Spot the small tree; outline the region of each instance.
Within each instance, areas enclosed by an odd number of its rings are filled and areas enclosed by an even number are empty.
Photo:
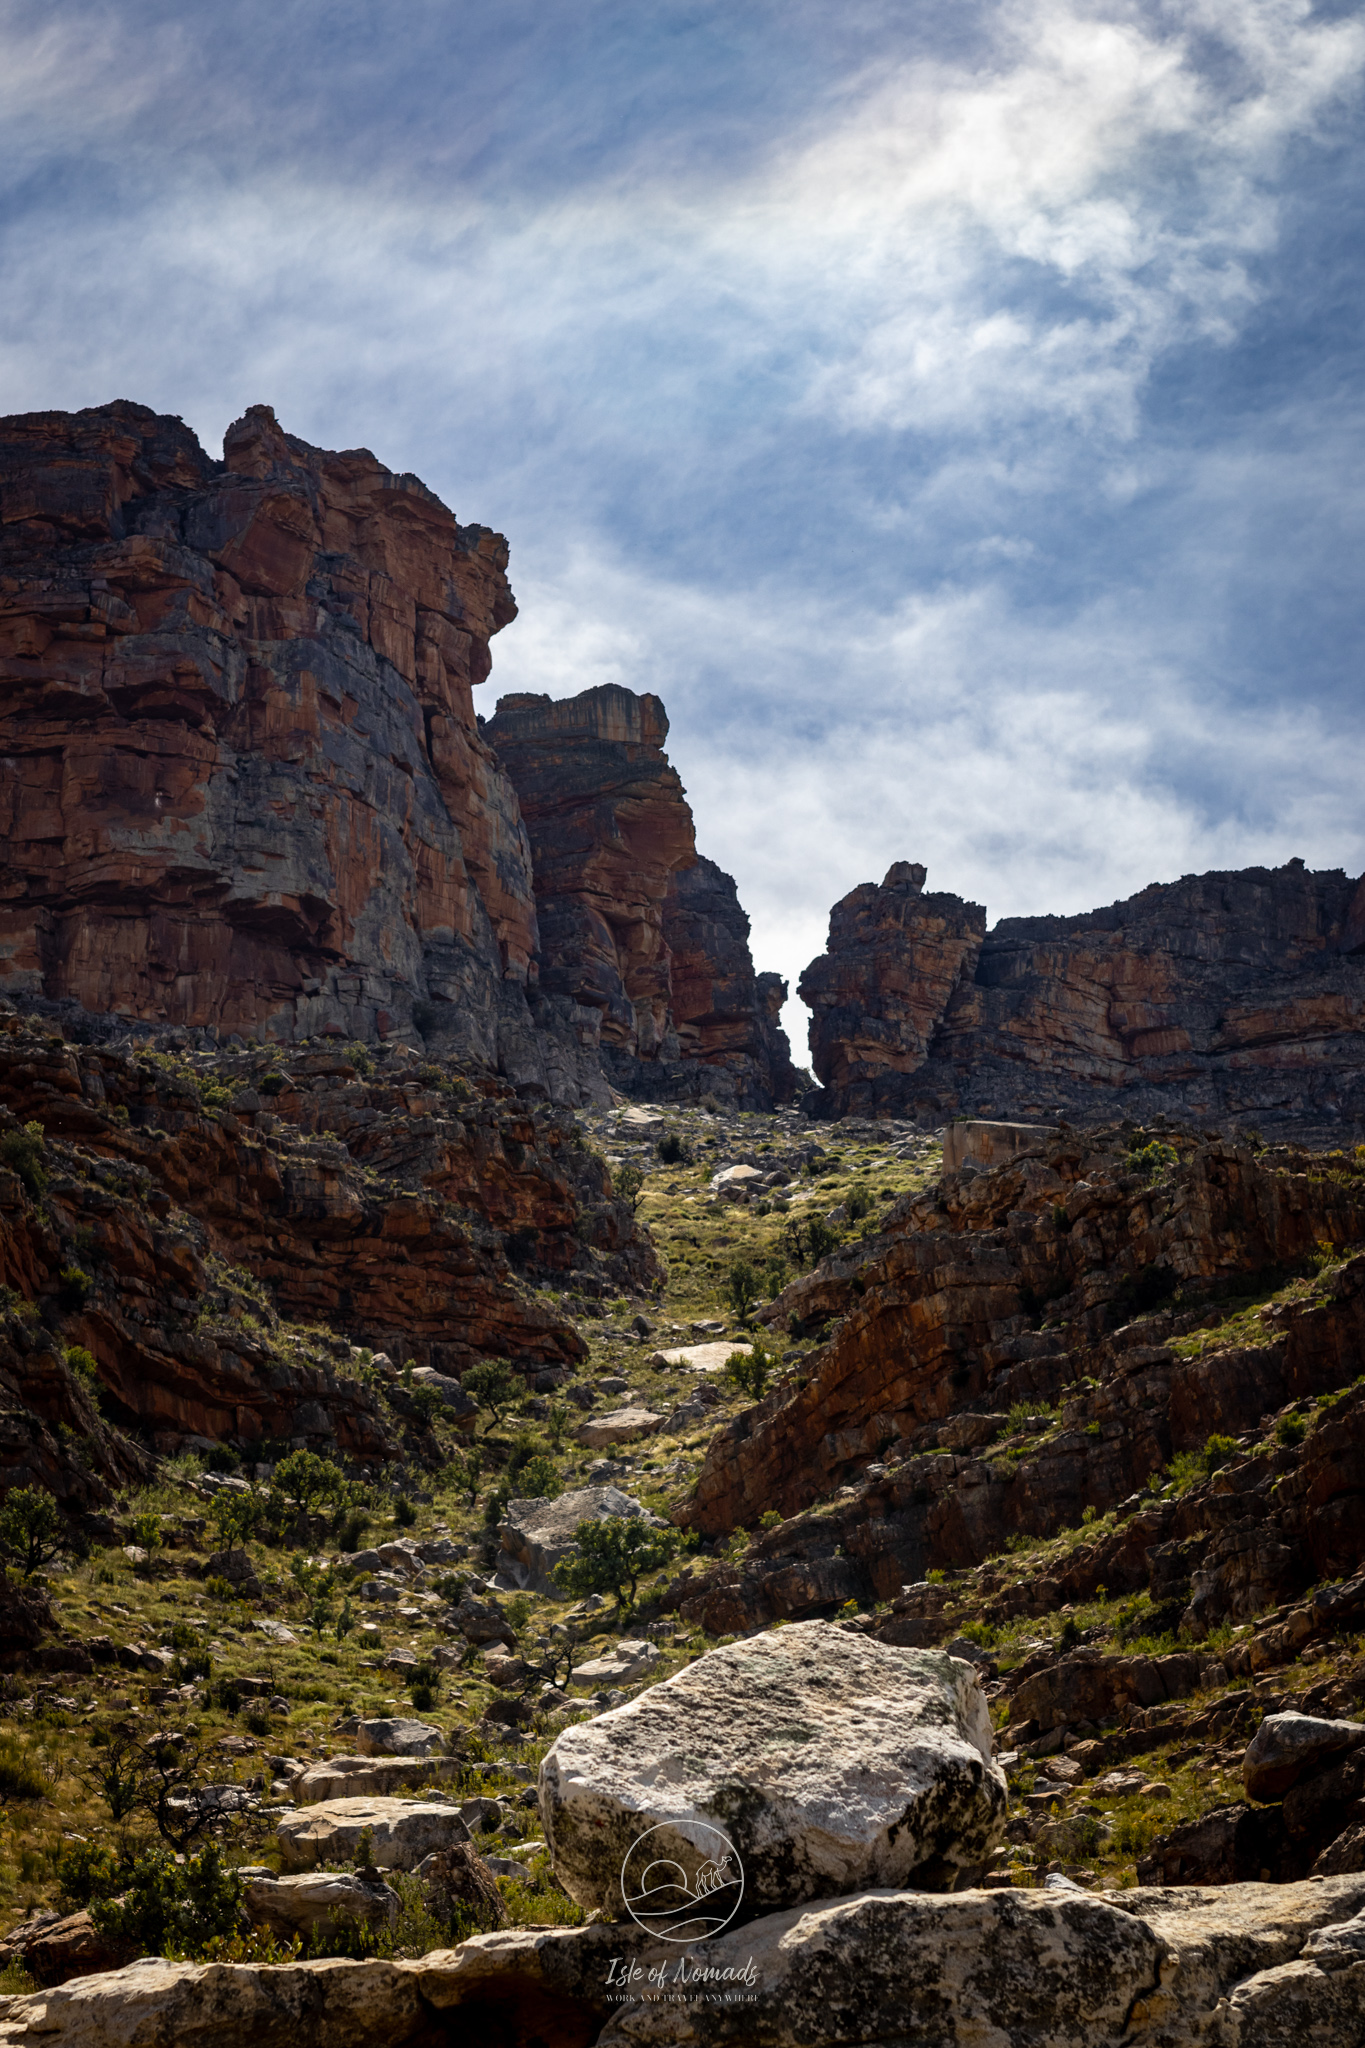
[[[301,1449],[286,1456],[276,1468],[272,1482],[272,1494],[281,1505],[292,1496],[307,1513],[317,1512],[325,1503],[339,1503],[348,1499],[350,1489],[345,1474],[330,1460]]]
[[[556,1453],[561,1452],[569,1423],[569,1411],[567,1403],[560,1401],[550,1403],[545,1419],[545,1428],[553,1449]]]
[[[761,1399],[766,1389],[771,1369],[771,1361],[761,1347],[756,1346],[751,1352],[734,1351],[727,1360],[722,1373],[735,1389],[755,1401]]]
[[[456,1486],[465,1494],[468,1506],[472,1508],[476,1505],[483,1468],[483,1456],[481,1448],[473,1443],[466,1451],[455,1454],[450,1460],[449,1471]]]
[[[552,1460],[543,1453],[530,1458],[516,1475],[515,1484],[521,1497],[529,1499],[548,1499],[557,1497],[563,1491],[563,1482]]]
[[[213,1501],[210,1510],[221,1549],[231,1549],[244,1544],[251,1536],[262,1518],[264,1504],[256,1494],[232,1490],[219,1493]]]
[[[747,1324],[751,1313],[759,1297],[759,1276],[751,1261],[739,1257],[731,1266],[727,1281],[727,1294],[733,1310],[743,1324]]]
[[[669,1563],[679,1550],[681,1540],[676,1529],[657,1529],[643,1518],[612,1517],[580,1523],[575,1532],[577,1555],[563,1560],[554,1569],[554,1582],[575,1598],[595,1594],[614,1594],[619,1612],[633,1604],[640,1577]]]
[[[613,1174],[613,1190],[616,1200],[629,1206],[633,1214],[637,1213],[644,1193],[645,1175],[640,1167],[632,1164],[623,1166]]]
[[[53,1496],[40,1486],[11,1489],[0,1509],[0,1550],[17,1560],[25,1577],[31,1576],[58,1554],[62,1546],[61,1518]]]
[[[485,1424],[485,1435],[501,1421],[502,1413],[521,1390],[521,1381],[505,1360],[484,1360],[470,1369],[464,1376],[461,1383],[465,1390],[488,1415],[490,1420]]]
[[[306,1621],[319,1639],[331,1624],[337,1611],[337,1593],[334,1574],[311,1563],[301,1556],[295,1556],[291,1562],[291,1573],[298,1585],[304,1600]]]

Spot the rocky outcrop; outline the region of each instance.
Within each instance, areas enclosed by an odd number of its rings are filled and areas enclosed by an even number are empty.
[[[515,615],[501,536],[460,522],[414,476],[392,474],[366,450],[328,453],[283,432],[268,407],[254,407],[226,433],[222,463],[211,462],[181,422],[125,402],[76,414],[40,413],[0,421],[0,673],[5,695],[0,741],[12,765],[0,811],[9,882],[0,922],[0,955],[7,987],[74,999],[88,1010],[284,1038],[332,1032],[354,1039],[420,1028],[438,1044],[543,1081],[524,996],[537,945],[529,850],[514,794],[477,727],[471,692],[489,673],[489,638]]]
[[[583,1906],[646,1922],[671,1939],[698,1938],[703,1918],[712,1933],[732,1919],[872,1886],[960,1887],[984,1866],[1003,1829],[1006,1788],[993,1759],[989,1717],[971,1668],[939,1655],[887,1648],[817,1621],[713,1651],[629,1705],[562,1732],[541,1767],[540,1814],[560,1881]],[[675,1865],[688,1879],[659,1895],[657,1869]]]
[[[610,1485],[574,1489],[551,1499],[509,1499],[497,1530],[501,1548],[496,1563],[497,1574],[524,1588],[546,1595],[553,1590],[553,1572],[558,1562],[577,1554],[576,1531],[581,1524],[615,1518],[650,1518],[634,1496]]]
[[[953,1562],[977,1561],[1018,1531],[1044,1532],[1122,1499],[1179,1450],[1201,1446],[1211,1432],[1249,1429],[1310,1383],[1323,1390],[1350,1383],[1365,1274],[1353,1260],[1311,1308],[1291,1305],[1257,1336],[1282,1333],[1281,1340],[1186,1357],[1153,1341],[1179,1320],[1144,1327],[1135,1319],[1176,1300],[1195,1325],[1243,1277],[1317,1257],[1320,1243],[1346,1247],[1365,1237],[1365,1173],[1353,1158],[1265,1152],[1186,1135],[1114,1132],[1062,1137],[1011,1164],[945,1181],[942,1193],[903,1200],[883,1233],[830,1257],[814,1274],[793,1282],[763,1316],[809,1329],[835,1322],[826,1344],[790,1379],[716,1435],[682,1520],[705,1531],[753,1526],[768,1509],[794,1514],[853,1472],[901,1447],[939,1450],[937,1429],[963,1410],[987,1443],[1016,1401],[1054,1402],[1082,1378],[1100,1385],[1075,1403],[1034,1488],[1016,1484],[1013,1464],[972,1459],[967,1440],[944,1442],[954,1457],[923,1456],[892,1483],[922,1497],[933,1551]]]
[[[791,1099],[795,1083],[786,1041],[776,1020],[787,991],[777,976],[756,977],[748,945],[749,927],[731,878],[697,854],[692,817],[680,779],[663,750],[669,723],[660,699],[607,684],[562,701],[528,693],[504,697],[483,730],[515,787],[530,836],[541,941],[541,1001],[555,1006],[624,1092],[679,1100],[715,1089],[752,1108]]]
[[[514,1359],[531,1375],[570,1369],[587,1348],[557,1303],[531,1282],[574,1272],[576,1288],[637,1287],[659,1271],[652,1249],[566,1113],[516,1099],[505,1083],[470,1084],[454,1070],[395,1051],[355,1063],[338,1053],[159,1056],[67,1042],[47,1028],[0,1014],[0,1280],[42,1313],[9,1317],[0,1351],[0,1394],[14,1390],[0,1441],[0,1466],[13,1481],[40,1479],[74,1507],[96,1507],[138,1471],[139,1450],[106,1424],[134,1425],[164,1450],[197,1440],[294,1440],[364,1460],[398,1455],[403,1437],[434,1447],[425,1408],[398,1378],[403,1360],[456,1376],[484,1355]],[[361,1381],[352,1351],[363,1345],[387,1354],[391,1379]],[[62,1364],[71,1345],[91,1353],[98,1378],[89,1385]],[[94,1455],[76,1463],[60,1450],[62,1428],[77,1433]]]
[[[363,1838],[369,1841],[369,1860],[381,1869],[406,1871],[415,1869],[428,1855],[469,1840],[469,1831],[456,1806],[413,1798],[349,1796],[315,1803],[279,1818],[277,1832],[282,1870],[291,1874],[353,1859]]]
[[[424,2048],[443,2031],[494,2043],[619,2048],[658,2041],[674,2048],[849,2048],[916,2037],[957,2048],[999,2038],[1015,2048],[1121,2048],[1140,2029],[1170,2048],[1290,2048],[1294,2042],[1353,2043],[1365,1997],[1365,1877],[1341,1876],[1302,1885],[1133,1890],[1097,1897],[1074,1890],[943,1895],[887,1891],[793,1908],[669,1957],[663,1976],[649,1982],[661,1946],[640,1930],[612,1925],[502,1929],[410,1962],[330,1960],[274,1966],[141,1960],[120,1971],[7,2001],[0,2023],[5,2048],[116,2048],[193,2040],[197,2048],[232,2048],[246,2040],[267,2048]]]
[[[1294,860],[1284,867],[1190,876],[1082,916],[1001,919],[987,934],[983,909],[951,896],[923,894],[924,868],[899,862],[880,885],[857,888],[832,911],[828,951],[805,970],[799,991],[813,1009],[812,1058],[825,1093],[809,1104],[818,1114],[911,1115],[937,1123],[956,1113],[1023,1119],[1178,1116],[1234,1123],[1317,1143],[1365,1124],[1365,915],[1361,888],[1339,871],[1311,872]]]

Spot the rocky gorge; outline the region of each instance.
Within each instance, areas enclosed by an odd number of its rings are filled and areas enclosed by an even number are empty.
[[[988,920],[906,861],[834,907],[828,952],[805,972],[817,1089],[795,1069],[733,880],[700,853],[660,699],[614,685],[472,709],[512,606],[505,545],[366,453],[314,450],[253,407],[212,462],[179,422],[128,404],[0,422],[0,837],[0,1892],[0,2041],[105,2048],[242,2041],[563,2044],[1172,2043],[1244,2048],[1365,2038],[1365,1190],[1355,882],[1301,867],[1184,879],[1079,918]]]

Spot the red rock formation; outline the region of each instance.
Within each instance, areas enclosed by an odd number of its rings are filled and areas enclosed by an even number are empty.
[[[800,992],[816,1007],[812,1033],[816,1072],[829,1093],[821,1113],[899,1114],[937,1120],[955,1112],[1018,1118],[1178,1115],[1242,1121],[1316,1143],[1365,1123],[1365,962],[1360,891],[1339,871],[1313,874],[1296,861],[1283,868],[1192,876],[1084,916],[1002,920],[981,940],[983,913],[953,897],[918,897],[915,868],[895,867],[882,887],[857,889],[832,913],[830,950],[805,971]]]
[[[797,992],[812,1009],[811,1044],[816,1076],[842,1106],[870,1096],[879,1106],[893,1077],[912,1074],[925,1062],[934,1033],[959,985],[971,982],[985,935],[986,910],[950,895],[922,893],[927,871],[917,863],[894,863],[880,886],[861,884],[831,911],[828,951],[804,971]]]
[[[429,1036],[496,1063],[501,1029],[530,1037],[523,996],[537,945],[528,848],[514,795],[477,728],[470,692],[489,672],[488,638],[515,615],[500,536],[461,524],[415,477],[394,475],[365,450],[329,454],[283,433],[268,408],[255,406],[227,432],[223,464],[212,464],[180,422],[122,402],[77,414],[30,414],[0,422],[0,748],[10,765],[0,797],[6,881],[0,908],[0,977],[7,988],[73,998],[89,1010],[280,1037],[331,1032],[362,1038],[410,1024],[419,1003]]]
[[[542,995],[567,1005],[584,1042],[600,1049],[608,1075],[625,1091],[669,1098],[719,1088],[756,1107],[790,1099],[795,1085],[785,1038],[775,1020],[786,992],[776,976],[756,978],[748,943],[749,926],[730,877],[696,853],[693,822],[682,784],[663,750],[669,724],[660,700],[608,684],[563,701],[527,694],[505,697],[484,732],[506,765],[530,832],[542,950]]]
[[[596,1293],[655,1284],[658,1262],[626,1205],[614,1203],[606,1170],[563,1112],[530,1108],[492,1081],[481,1094],[437,1065],[382,1051],[369,1080],[336,1054],[231,1055],[197,1061],[72,1044],[15,1017],[0,1017],[0,1157],[12,1162],[0,1175],[0,1282],[42,1311],[41,1344],[16,1335],[16,1402],[46,1422],[89,1434],[90,1400],[57,1357],[64,1345],[81,1344],[96,1358],[105,1402],[165,1447],[186,1438],[293,1439],[369,1460],[399,1450],[398,1426],[355,1375],[352,1342],[455,1375],[481,1356],[506,1356],[531,1373],[574,1364],[587,1350],[562,1310],[522,1278],[563,1276]],[[0,1344],[0,1467],[42,1478],[65,1498],[80,1492],[70,1474],[59,1484],[51,1445],[25,1425],[4,1425],[5,1354]],[[36,1154],[22,1133],[37,1126]]]
[[[1094,1443],[1078,1429],[1061,1445],[1037,1489],[964,1490],[946,1480],[933,1542],[945,1562],[969,1562],[1000,1548],[1013,1531],[1040,1532],[1122,1497],[1177,1450],[1201,1444],[1212,1431],[1241,1429],[1301,1391],[1342,1384],[1354,1374],[1353,1348],[1365,1326],[1365,1260],[1346,1310],[1318,1320],[1312,1366],[1297,1367],[1293,1347],[1201,1361],[1128,1357],[1103,1331],[1183,1289],[1188,1299],[1213,1301],[1237,1279],[1310,1257],[1320,1242],[1346,1246],[1365,1240],[1365,1170],[1339,1156],[1331,1177],[1308,1154],[1260,1155],[1222,1141],[1179,1140],[1179,1161],[1149,1184],[1116,1132],[1097,1138],[1052,1140],[1037,1156],[945,1182],[943,1193],[904,1201],[884,1237],[849,1247],[786,1289],[764,1319],[816,1328],[838,1318],[825,1347],[803,1366],[803,1376],[717,1433],[682,1519],[708,1532],[754,1525],[769,1508],[791,1513],[819,1498],[857,1467],[967,1408],[996,1427],[1016,1401],[1049,1401],[1085,1375],[1116,1382]]]

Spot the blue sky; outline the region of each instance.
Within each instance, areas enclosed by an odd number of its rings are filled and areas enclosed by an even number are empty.
[[[211,450],[247,403],[271,402],[290,431],[419,472],[460,514],[507,532],[521,618],[498,639],[486,709],[505,688],[569,693],[609,679],[663,695],[704,850],[738,876],[760,964],[794,975],[821,946],[830,903],[903,857],[998,915],[1083,909],[1193,869],[1304,857],[1313,865],[1364,869],[1362,647],[1365,8],[1291,0],[648,0],[404,0],[404,4],[0,4],[0,396],[5,412],[133,398],[187,418]]]

